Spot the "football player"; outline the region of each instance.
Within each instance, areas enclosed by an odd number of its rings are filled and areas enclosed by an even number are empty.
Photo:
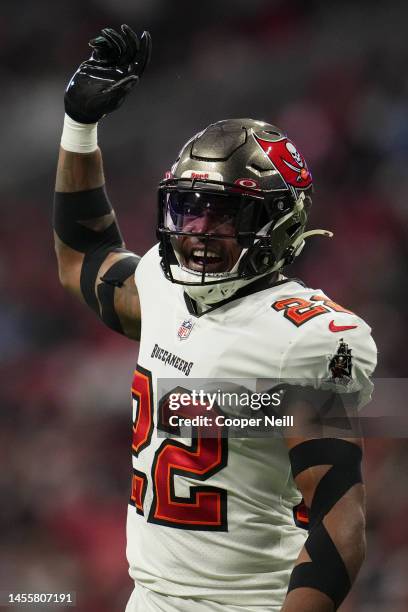
[[[299,426],[291,435],[226,437],[217,424],[209,436],[202,425],[193,426],[188,437],[177,437],[177,427],[169,427],[168,402],[158,393],[158,380],[173,378],[178,389],[191,390],[190,379],[230,379],[298,381],[304,394],[284,401],[294,414],[313,415],[313,402],[331,405],[340,395],[356,408],[368,399],[371,389],[370,377],[376,364],[376,349],[366,323],[323,293],[281,273],[297,257],[310,234],[331,234],[322,230],[306,231],[313,179],[303,156],[279,127],[250,119],[224,120],[209,126],[189,140],[159,186],[157,244],[141,258],[127,250],[105,188],[101,152],[97,144],[98,121],[118,108],[140,79],[150,59],[151,39],[146,31],[139,37],[125,24],[117,31],[106,27],[90,44],[93,55],[80,65],[66,88],[64,125],[57,173],[54,213],[55,243],[61,284],[93,309],[106,325],[132,339],[140,339],[140,351],[132,387],[133,409],[132,476],[127,528],[127,558],[135,585],[126,612],[255,612],[328,612],[338,608],[350,589],[364,558],[364,490],[361,476],[362,442],[357,436],[307,435]],[[204,416],[209,406],[194,402],[180,407],[179,416]]]

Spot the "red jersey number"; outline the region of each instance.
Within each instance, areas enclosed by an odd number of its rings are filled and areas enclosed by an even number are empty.
[[[292,297],[276,301],[271,305],[275,310],[284,312],[284,317],[290,321],[298,327],[319,315],[329,312],[338,312],[350,314],[355,314],[351,311],[346,309],[329,299],[321,295],[313,295],[309,301],[298,297]]]
[[[179,528],[193,530],[206,530],[227,531],[227,492],[223,488],[204,485],[190,487],[189,496],[183,497],[176,495],[175,484],[175,475],[182,475],[200,481],[205,481],[227,465],[228,439],[222,436],[221,427],[214,426],[211,432],[211,437],[205,437],[205,427],[192,427],[192,441],[190,446],[178,440],[164,440],[155,453],[152,465],[153,500],[148,518],[148,522]],[[151,373],[138,366],[133,380],[132,393],[135,408],[132,447],[135,457],[150,444],[153,431],[153,401],[151,381]],[[131,503],[139,514],[144,514],[143,504],[147,486],[147,476],[138,470],[133,470]],[[190,418],[207,414],[206,406],[202,404],[179,407],[177,414]],[[160,421],[158,425],[163,429],[168,429],[165,425],[169,416],[167,402],[160,402]]]

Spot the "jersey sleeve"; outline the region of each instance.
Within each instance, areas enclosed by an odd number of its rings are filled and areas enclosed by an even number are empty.
[[[377,361],[377,349],[371,334],[371,328],[361,319],[353,314],[342,314],[336,317],[336,331],[331,331],[329,317],[325,315],[317,318],[309,325],[305,325],[289,345],[282,365],[282,377],[285,382],[324,391],[331,391],[337,394],[347,394],[359,410],[370,401],[373,388],[371,377],[375,369]]]

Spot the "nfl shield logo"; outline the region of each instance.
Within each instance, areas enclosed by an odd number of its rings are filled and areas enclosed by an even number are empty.
[[[194,325],[194,323],[192,319],[187,319],[182,322],[178,330],[177,335],[181,341],[187,339]]]

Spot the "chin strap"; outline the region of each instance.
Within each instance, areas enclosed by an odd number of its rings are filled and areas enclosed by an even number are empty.
[[[334,234],[328,230],[317,229],[304,232],[295,239],[291,246],[291,251],[292,257],[290,263],[298,255],[299,255],[303,248],[305,243],[305,239],[314,235],[320,235],[332,238]],[[296,202],[294,209],[294,213],[299,212],[304,209],[305,193],[301,192]]]
[[[310,230],[303,233],[295,240],[292,246],[293,246],[295,250],[302,241],[304,242],[304,239],[310,237],[314,235],[320,235],[332,238],[334,234],[331,231],[327,230],[320,229],[316,229],[314,230]]]
[[[294,260],[301,252],[305,244],[305,239],[315,235],[322,235],[330,238],[334,235],[331,231],[319,229],[312,230],[309,230],[299,235],[288,248],[281,259],[268,271],[270,272],[277,271],[285,265],[291,264]],[[281,218],[276,225],[275,228],[304,209],[305,196],[304,192],[301,192],[296,201],[293,210],[287,215]]]
[[[275,271],[278,270],[285,265],[291,264],[294,260],[301,252],[305,244],[305,239],[315,235],[321,235],[330,238],[334,236],[333,232],[328,230],[318,229],[307,231],[298,236],[293,243],[290,248],[290,253],[286,255],[274,265],[271,271]]]
[[[314,230],[310,230],[303,233],[295,239],[292,245],[293,251],[293,256],[295,257],[299,254],[303,248],[305,244],[305,239],[315,235],[321,235],[330,238],[332,238],[334,234],[330,230],[316,229]]]

